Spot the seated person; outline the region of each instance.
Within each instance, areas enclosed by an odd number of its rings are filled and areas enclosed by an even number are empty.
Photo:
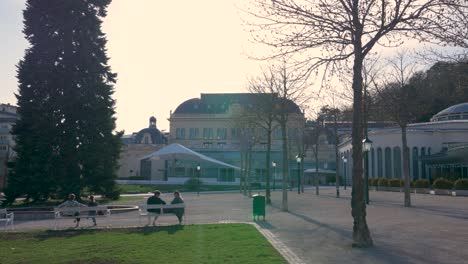
[[[87,206],[76,201],[76,197],[75,194],[71,193],[68,197],[68,200],[57,206],[59,207],[57,208],[61,208],[65,207],[70,208],[75,208],[77,209],[76,212],[65,212],[64,215],[76,216],[74,217],[76,217],[74,221],[75,223],[76,221],[76,226],[74,227],[79,227],[80,222],[79,211],[79,207],[85,207]],[[69,210],[72,211],[74,210]]]
[[[173,208],[167,213],[174,213],[177,217],[180,225],[182,222],[182,218],[184,214],[184,208]],[[174,194],[174,198],[171,202],[171,204],[180,204],[184,203],[179,191],[175,191]]]
[[[154,195],[148,198],[147,203],[147,205],[152,205],[161,204],[165,205],[166,203],[165,201],[160,198],[159,197],[161,193],[157,190],[156,189],[153,193]],[[150,213],[155,213],[159,214],[161,213],[161,209],[148,209],[146,210]],[[154,217],[153,223],[153,227],[156,223],[156,221],[158,217],[156,214]],[[151,218],[150,214],[149,216],[148,214],[148,225],[149,225]]]

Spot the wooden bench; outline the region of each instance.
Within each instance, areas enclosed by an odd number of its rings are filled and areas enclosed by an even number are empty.
[[[141,217],[148,217],[148,223],[150,223],[150,217],[153,216],[155,217],[167,214],[175,215],[175,213],[167,209],[184,209],[183,219],[184,225],[185,223],[185,203],[182,203],[178,204],[165,204],[167,205],[159,204],[150,204],[152,205],[145,204],[139,205],[139,223],[141,226]],[[160,213],[154,212],[150,212],[146,211],[149,209],[160,209]]]
[[[7,210],[8,209],[0,209],[0,222],[5,222],[4,227],[5,231],[8,225],[13,229],[14,221],[14,213],[12,212],[8,213]]]
[[[54,224],[56,230],[57,228],[57,220],[65,218],[72,218],[76,220],[78,218],[95,218],[108,217],[111,213],[107,206],[98,206],[94,207],[55,207],[54,210],[55,223]],[[109,227],[108,221],[106,226]]]

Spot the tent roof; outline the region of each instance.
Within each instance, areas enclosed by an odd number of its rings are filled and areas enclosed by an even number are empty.
[[[336,173],[336,171],[335,170],[331,170],[323,169],[319,168],[318,171],[319,173],[332,174]],[[307,173],[315,173],[316,171],[316,169],[315,168],[311,169],[313,168],[309,169],[305,169],[304,172]]]
[[[236,166],[214,159],[192,150],[182,145],[175,143],[173,143],[159,150],[141,158],[142,159],[159,159],[157,158],[164,159],[178,159],[198,161],[202,161],[220,165],[222,166],[240,170],[240,168]]]

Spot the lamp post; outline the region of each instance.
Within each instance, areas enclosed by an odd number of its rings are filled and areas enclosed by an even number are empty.
[[[344,190],[346,190],[347,185],[346,170],[347,158],[344,156],[342,156],[342,158],[344,166],[343,165],[344,169]]]
[[[201,167],[199,163],[196,167],[197,173],[197,196],[199,196],[200,188],[200,181]]]
[[[298,178],[297,176],[298,181],[297,182],[298,194],[300,194],[300,179],[301,175],[300,174],[300,170],[301,156],[299,155],[296,156],[297,165],[298,167],[297,166],[298,174],[297,172]]]
[[[273,190],[277,189],[276,188],[275,184],[276,180],[276,162],[274,161],[272,161],[272,165],[274,173],[273,182]]]
[[[371,149],[372,145],[373,142],[368,138],[367,137],[362,141],[363,145],[363,148],[365,156],[365,161],[364,159],[365,167],[364,165],[365,173],[365,198],[366,204],[369,204],[369,188],[368,184],[369,174],[368,169],[369,165],[368,158],[368,153]]]

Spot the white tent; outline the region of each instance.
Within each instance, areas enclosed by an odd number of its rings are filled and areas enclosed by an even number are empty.
[[[232,165],[226,163],[209,157],[194,151],[182,145],[174,143],[165,147],[142,158],[142,159],[175,159],[196,161],[200,161],[207,162],[219,165],[226,167],[235,169],[240,170],[240,168],[236,166]]]

